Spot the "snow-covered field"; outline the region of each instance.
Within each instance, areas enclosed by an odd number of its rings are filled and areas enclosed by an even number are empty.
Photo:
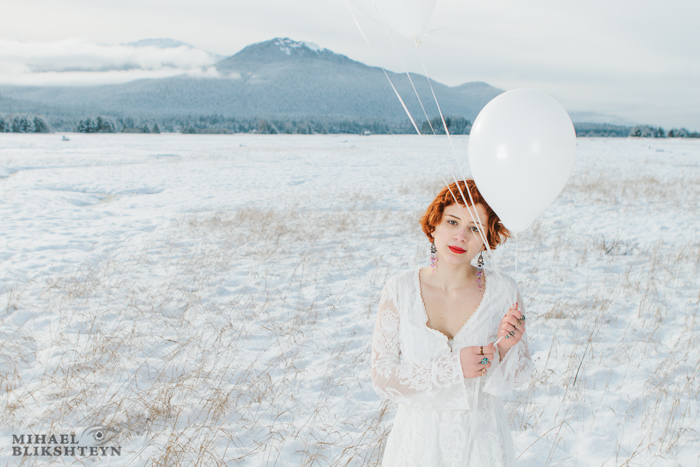
[[[81,433],[87,428],[107,424],[122,456],[78,457],[77,465],[377,465],[391,425],[395,408],[377,399],[369,378],[370,344],[379,293],[385,279],[396,271],[427,262],[428,246],[417,219],[456,165],[444,137],[381,136],[115,135],[33,135],[0,135],[0,456],[2,464],[74,464],[76,457],[13,457],[12,434]],[[530,345],[537,369],[528,387],[506,398],[520,465],[700,466],[700,322],[700,141],[675,140],[579,139],[574,172],[562,195],[531,229],[500,248],[489,261],[517,278],[528,309]],[[467,138],[456,138],[456,147],[466,167]]]

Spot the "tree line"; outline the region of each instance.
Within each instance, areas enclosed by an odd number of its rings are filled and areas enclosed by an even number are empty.
[[[647,125],[642,125],[633,127],[629,135],[631,137],[662,138],[700,138],[700,132],[693,132],[684,128],[678,129],[672,129],[667,132],[661,127],[655,127]]]
[[[131,117],[99,116],[82,118],[72,122],[62,119],[49,124],[44,117],[36,115],[0,116],[0,132],[27,133],[51,133],[54,127],[58,131],[72,131],[84,133],[152,133],[215,134],[241,133],[276,134],[415,134],[415,129],[409,121],[397,122],[379,118],[368,118],[364,119],[332,117],[305,118],[239,118],[215,115],[182,115],[149,119],[135,119]],[[666,131],[661,127],[642,125],[632,127],[619,125],[590,123],[574,123],[577,137],[633,137],[656,138],[699,138],[700,134],[683,128]],[[443,122],[440,116],[427,121],[419,121],[417,124],[422,134],[445,134],[445,125],[452,135],[469,135],[473,123],[465,117],[448,115]]]
[[[4,117],[0,116],[0,133],[8,132],[19,133],[51,133],[52,131],[50,126],[42,117],[38,116],[31,117],[25,116],[16,116],[6,120]]]

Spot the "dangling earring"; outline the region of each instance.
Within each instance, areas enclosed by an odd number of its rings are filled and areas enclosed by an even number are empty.
[[[481,293],[482,290],[482,284],[483,268],[484,264],[483,255],[483,251],[481,251],[479,256],[477,264],[477,280],[478,288]]]
[[[435,272],[438,258],[437,257],[437,250],[433,240],[431,243],[430,256],[430,257],[432,272]]]

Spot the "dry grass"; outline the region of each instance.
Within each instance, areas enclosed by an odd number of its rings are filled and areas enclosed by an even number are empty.
[[[183,216],[172,222],[176,234],[142,255],[118,261],[108,257],[7,294],[6,311],[37,307],[37,303],[22,300],[26,296],[36,296],[47,314],[59,317],[49,331],[34,343],[31,332],[19,329],[0,346],[0,355],[13,371],[3,374],[4,401],[1,424],[26,433],[39,426],[75,427],[108,424],[119,432],[119,441],[126,445],[144,438],[145,465],[244,465],[253,458],[269,463],[288,463],[283,446],[291,442],[300,446],[293,450],[300,465],[322,465],[379,451],[374,433],[387,431],[381,420],[366,421],[343,404],[367,366],[367,336],[359,330],[371,327],[370,303],[357,325],[347,321],[350,339],[323,322],[355,314],[341,300],[351,292],[353,278],[363,277],[378,264],[361,257],[360,244],[328,251],[335,239],[364,230],[362,242],[382,237],[385,231],[377,229],[387,218],[387,212],[249,211]],[[37,370],[24,381],[14,372],[29,366]],[[352,363],[354,370],[337,372],[336,362]],[[371,274],[373,287],[384,279]],[[11,359],[17,354],[22,354],[26,364]],[[44,355],[37,362],[30,360],[35,353]]]
[[[370,341],[379,289],[389,273],[423,260],[424,250],[406,255],[406,237],[421,238],[415,213],[368,209],[378,201],[365,193],[347,193],[347,209],[340,211],[295,207],[286,211],[253,209],[181,216],[173,220],[170,236],[130,257],[92,259],[76,269],[7,292],[2,323],[17,313],[40,311],[57,319],[47,327],[34,315],[0,340],[1,425],[18,432],[107,424],[119,433],[118,440],[133,451],[119,461],[131,465],[378,465],[391,425],[393,406],[375,400],[368,379]],[[509,420],[524,451],[522,461],[534,465],[581,465],[584,447],[574,447],[579,434],[605,429],[610,420],[621,420],[621,431],[604,465],[646,465],[664,463],[688,446],[698,446],[698,410],[700,359],[697,334],[700,266],[700,246],[696,236],[681,244],[633,242],[623,237],[572,232],[545,219],[519,240],[519,278],[532,318],[530,328],[537,369],[529,386],[510,397]],[[687,202],[678,195],[697,197],[700,183],[643,177],[614,182],[605,175],[578,179],[567,186],[565,197],[592,203],[657,201],[674,210]],[[442,181],[425,181],[398,189],[405,196],[435,193]],[[505,269],[512,266],[512,249],[497,258]],[[40,336],[32,332],[32,326],[43,326]],[[25,457],[23,466],[40,463]]]
[[[542,434],[532,440],[521,457],[522,465],[581,465],[586,447],[572,448],[581,433],[606,433],[611,425],[621,425],[614,446],[602,445],[598,449],[610,449],[610,457],[602,465],[677,465],[672,461],[689,446],[698,445],[698,399],[700,356],[697,334],[700,243],[695,232],[688,232],[684,240],[668,241],[661,230],[655,240],[628,240],[638,232],[622,232],[620,236],[562,230],[545,220],[536,224],[521,242],[521,288],[530,292],[527,301],[536,318],[530,322],[530,335],[549,337],[539,339],[547,350],[538,355],[538,369],[529,387],[512,400],[510,420],[523,433],[534,430]],[[687,212],[685,197],[688,192],[698,191],[698,184],[684,179],[661,182],[651,176],[606,184],[602,175],[592,181],[580,179],[567,185],[568,198],[604,204],[618,199],[620,213],[639,202],[655,201],[664,205],[669,212]],[[542,268],[528,261],[530,256],[540,264],[568,264],[569,268]],[[556,292],[541,289],[555,283]]]

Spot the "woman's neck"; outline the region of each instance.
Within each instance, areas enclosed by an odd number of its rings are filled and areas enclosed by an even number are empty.
[[[447,264],[439,262],[434,272],[430,272],[423,277],[433,286],[440,289],[445,292],[449,292],[476,284],[477,277],[476,275],[477,269],[470,264],[458,265]]]

